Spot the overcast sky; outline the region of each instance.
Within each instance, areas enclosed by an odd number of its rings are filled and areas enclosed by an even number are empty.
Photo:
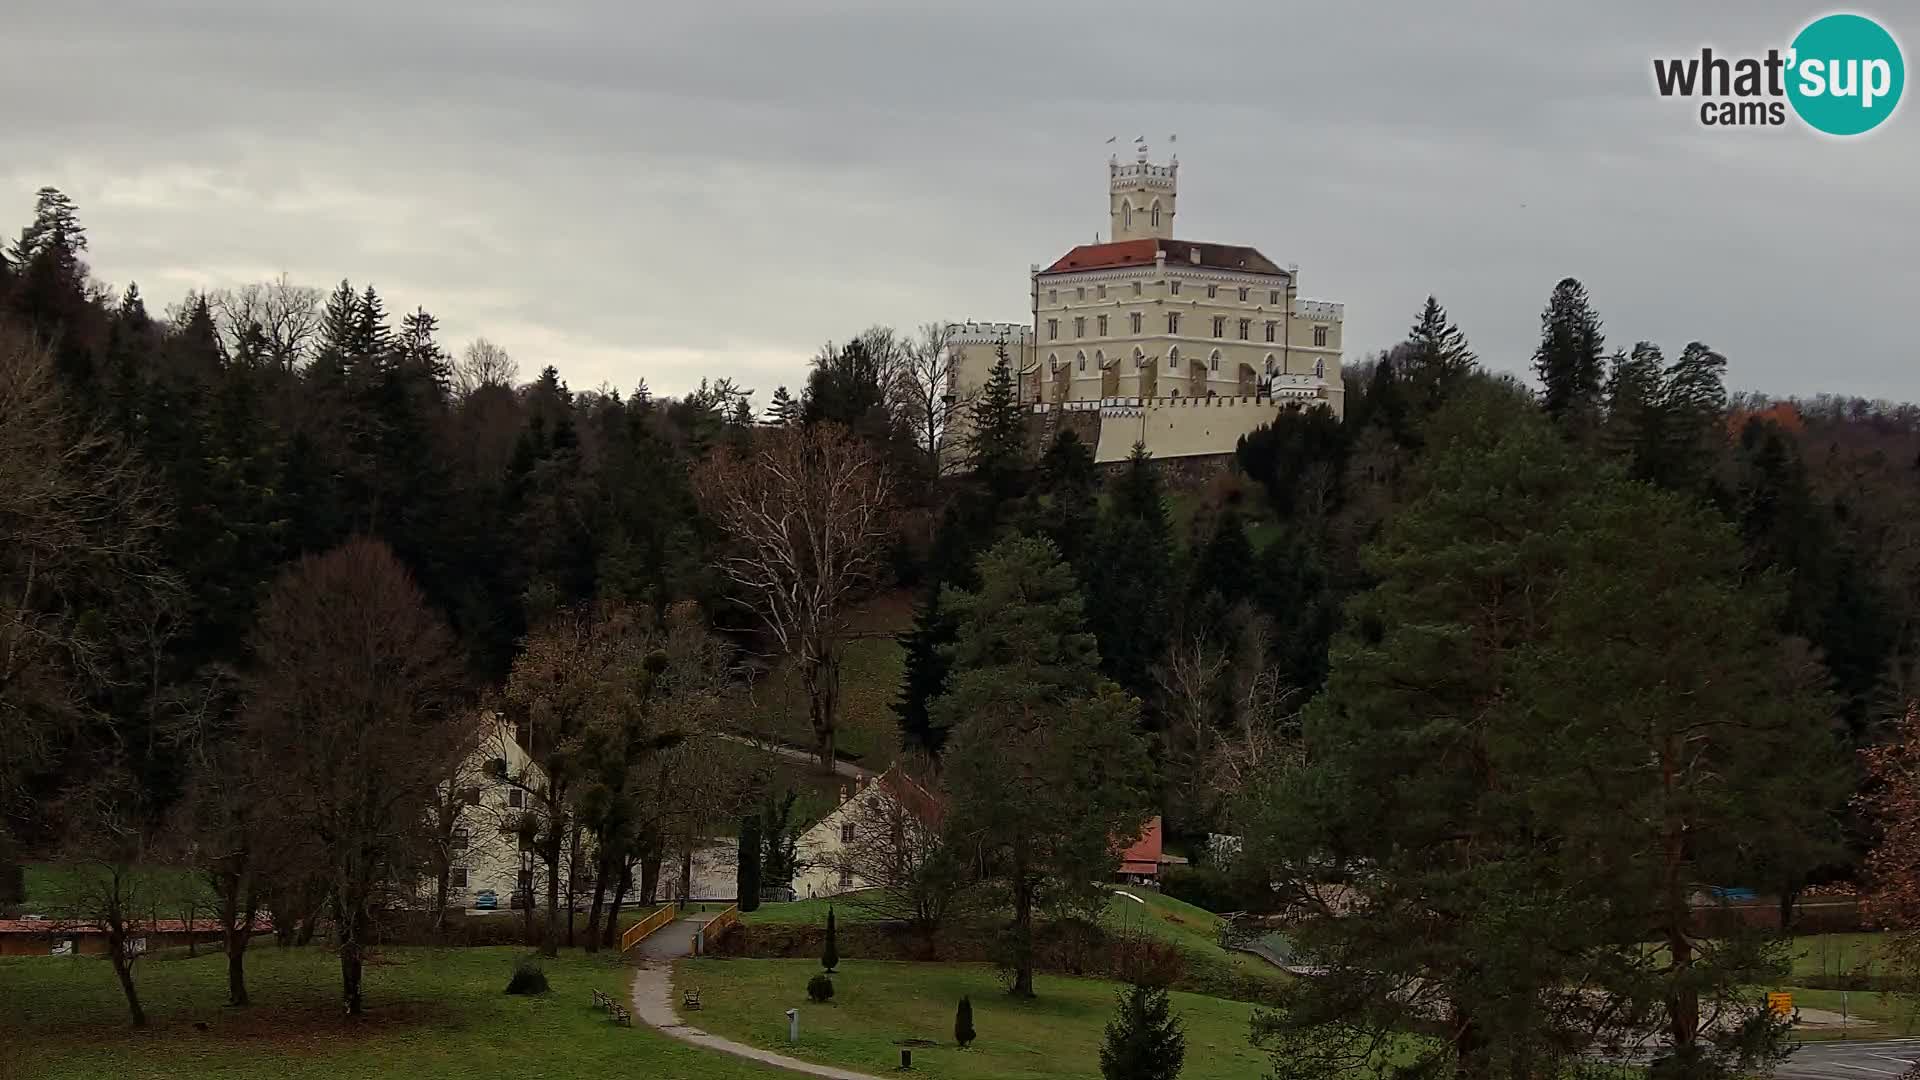
[[[450,347],[482,334],[509,348],[527,377],[551,362],[573,386],[683,392],[703,376],[733,375],[764,405],[776,384],[800,385],[807,356],[871,323],[1028,319],[1027,269],[1106,229],[1105,138],[1146,135],[1159,158],[1178,132],[1181,237],[1247,244],[1300,269],[1303,295],[1345,302],[1349,359],[1393,343],[1431,291],[1450,309],[1490,367],[1524,370],[1549,288],[1567,274],[1587,283],[1613,344],[1708,342],[1730,356],[1733,387],[1920,399],[1913,312],[1920,295],[1920,115],[1911,99],[1875,134],[1844,142],[1800,128],[1703,129],[1692,105],[1652,94],[1651,57],[1782,48],[1822,6],[1779,2],[1370,3],[843,0],[325,0],[5,0],[0,9],[0,221],[9,234],[28,220],[35,188],[55,184],[79,203],[96,275],[119,286],[136,279],[155,308],[187,292],[287,273],[304,284],[375,283],[396,313],[421,304],[440,317]],[[1862,10],[1893,30],[1914,65],[1920,9],[1890,1]]]

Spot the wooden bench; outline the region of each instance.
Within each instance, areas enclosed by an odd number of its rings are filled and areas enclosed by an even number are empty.
[[[610,997],[597,989],[591,990],[594,1007],[607,1007],[611,1002]]]
[[[628,1010],[616,1003],[609,1003],[609,1013],[613,1023],[631,1027],[631,1018]]]
[[[701,1007],[700,991],[696,988],[690,988],[683,991],[683,1009],[687,1011],[699,1011]]]

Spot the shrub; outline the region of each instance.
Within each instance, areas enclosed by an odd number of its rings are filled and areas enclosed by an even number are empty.
[[[817,1003],[824,1003],[832,999],[834,995],[834,986],[831,978],[826,973],[816,973],[810,979],[807,985],[807,992],[810,999]]]
[[[977,1036],[973,1026],[972,1009],[969,996],[963,996],[958,1003],[954,1027],[954,1034],[957,1044],[965,1050]]]
[[[822,966],[828,974],[833,973],[837,967],[839,957],[836,939],[836,927],[834,911],[830,905],[827,917],[825,940],[821,960]]]
[[[522,958],[517,964],[505,993],[516,995],[536,995],[546,993],[549,989],[548,980],[541,965],[531,958]]]

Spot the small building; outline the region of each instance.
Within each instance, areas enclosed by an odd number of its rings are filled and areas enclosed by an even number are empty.
[[[880,885],[859,874],[857,851],[879,828],[898,834],[895,824],[908,826],[908,835],[893,836],[896,843],[934,842],[945,808],[941,800],[895,765],[877,777],[864,781],[856,789],[842,788],[840,802],[827,815],[798,838],[795,848],[795,873],[791,884],[797,899],[832,896]]]
[[[1148,823],[1138,839],[1121,851],[1117,878],[1129,884],[1157,885],[1164,867],[1174,865],[1184,865],[1189,861],[1182,857],[1164,853],[1162,818],[1156,814]]]
[[[95,925],[62,919],[24,918],[0,921],[0,956],[105,955],[108,949],[108,935]],[[213,920],[196,919],[191,924],[178,918],[143,921],[128,931],[131,947],[135,954],[191,944],[219,946],[223,938],[222,927]],[[262,916],[256,919],[254,933],[270,933],[271,921]]]

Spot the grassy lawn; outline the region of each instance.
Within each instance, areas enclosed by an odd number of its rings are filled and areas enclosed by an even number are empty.
[[[1841,975],[1863,970],[1873,974],[1879,974],[1880,963],[1879,950],[1885,935],[1877,933],[1848,933],[1794,937],[1792,947],[1794,975]]]
[[[817,1062],[881,1074],[896,1068],[903,1043],[912,1046],[915,1073],[929,1077],[1009,1079],[1098,1076],[1098,1048],[1114,1007],[1117,983],[1044,975],[1036,977],[1037,1001],[1019,1002],[1009,999],[991,966],[843,961],[835,980],[836,998],[824,1006],[807,1001],[804,985],[819,966],[812,960],[699,959],[676,966],[676,986],[700,988],[704,1007],[694,1020],[700,1027],[741,1041]],[[1254,1080],[1267,1074],[1268,1058],[1248,1044],[1250,1005],[1175,992],[1172,1005],[1185,1021],[1188,1046],[1183,1080]],[[971,996],[978,1042],[968,1051],[959,1051],[951,1039],[955,1009],[961,995]],[[797,1047],[786,1044],[785,1009],[801,1010],[801,1039]],[[935,1045],[911,1045],[910,1040],[925,1040]]]
[[[824,926],[829,905],[834,908],[836,923],[871,921],[871,915],[859,906],[848,901],[848,895],[829,899],[818,898],[782,903],[764,903],[755,911],[741,914],[742,922],[750,924],[777,925],[800,925],[807,924]]]
[[[1108,903],[1106,926],[1110,932],[1138,931],[1180,946],[1194,965],[1218,964],[1234,972],[1266,981],[1284,981],[1288,975],[1259,958],[1245,953],[1224,949],[1218,943],[1218,931],[1224,920],[1213,913],[1148,889],[1124,888],[1126,894],[1140,899],[1144,903],[1136,903],[1117,894]]]
[[[459,1080],[640,1076],[717,1080],[776,1080],[781,1074],[673,1041],[642,1026],[618,1028],[590,1004],[592,988],[626,999],[629,969],[613,960],[571,953],[545,963],[553,991],[539,998],[509,997],[502,992],[520,949],[388,950],[367,969],[367,1015],[351,1023],[338,1014],[338,961],[322,949],[280,949],[270,946],[249,950],[249,985],[255,1004],[244,1011],[224,1008],[225,963],[220,955],[191,959],[147,958],[136,971],[151,1023],[144,1032],[130,1028],[125,1005],[106,961],[93,958],[0,958],[0,1076],[10,1080],[219,1077],[228,1080],[344,1080],[348,1078],[450,1077]]]

